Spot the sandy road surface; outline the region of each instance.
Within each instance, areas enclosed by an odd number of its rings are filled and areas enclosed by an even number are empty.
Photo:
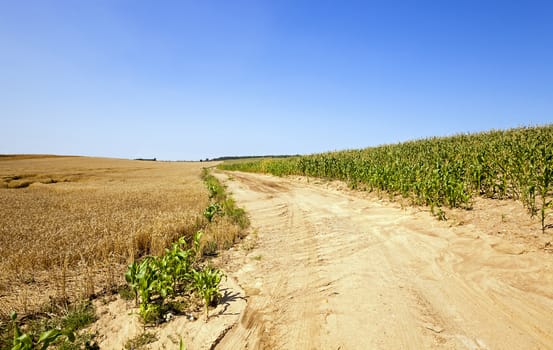
[[[451,228],[424,213],[396,208],[388,204],[367,200],[357,195],[314,184],[256,174],[231,173],[232,179],[226,182],[238,203],[246,208],[257,231],[257,246],[248,253],[247,263],[233,274],[248,295],[247,305],[239,323],[229,331],[217,347],[223,349],[254,348],[289,349],[553,349],[553,256],[539,251],[521,253],[506,242],[498,243],[486,235],[468,226]]]

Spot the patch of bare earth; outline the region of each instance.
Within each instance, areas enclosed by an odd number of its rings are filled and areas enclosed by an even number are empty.
[[[227,183],[237,203],[248,211],[255,234],[250,236],[243,249],[224,253],[222,260],[246,293],[247,305],[238,322],[215,347],[223,349],[259,348],[281,349],[553,349],[553,260],[548,251],[550,232],[542,236],[538,221],[530,218],[521,206],[514,202],[477,199],[471,211],[446,210],[447,221],[439,221],[423,208],[405,208],[369,193],[350,191],[342,184],[303,178],[280,178],[256,174],[233,173]]]

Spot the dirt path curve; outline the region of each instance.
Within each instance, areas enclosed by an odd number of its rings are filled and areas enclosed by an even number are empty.
[[[258,236],[256,247],[249,253],[247,262],[234,274],[248,296],[247,306],[239,324],[229,331],[217,347],[221,349],[433,349],[553,349],[553,288],[551,255],[536,251],[513,256],[504,242],[498,251],[496,241],[470,227],[451,228],[423,213],[418,215],[415,210],[406,210],[320,185],[256,174],[232,173],[227,184],[237,202],[247,210]]]

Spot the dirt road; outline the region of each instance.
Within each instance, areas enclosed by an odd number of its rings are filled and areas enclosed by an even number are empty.
[[[239,323],[227,333],[217,347],[221,349],[433,349],[553,349],[553,256],[541,251],[526,251],[508,242],[501,242],[471,226],[452,227],[414,209],[403,210],[395,206],[319,184],[254,174],[231,173],[231,179],[226,182],[235,199],[250,215],[257,244],[247,254],[246,263],[233,274],[246,292],[247,305]]]

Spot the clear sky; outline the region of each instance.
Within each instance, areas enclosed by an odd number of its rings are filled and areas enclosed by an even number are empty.
[[[210,158],[219,156],[311,153],[399,142],[422,137],[553,123],[553,1],[438,0],[434,1],[303,1],[299,0],[247,1],[36,0],[24,1],[0,0],[0,153],[50,153],[131,158],[148,157],[171,160]]]

